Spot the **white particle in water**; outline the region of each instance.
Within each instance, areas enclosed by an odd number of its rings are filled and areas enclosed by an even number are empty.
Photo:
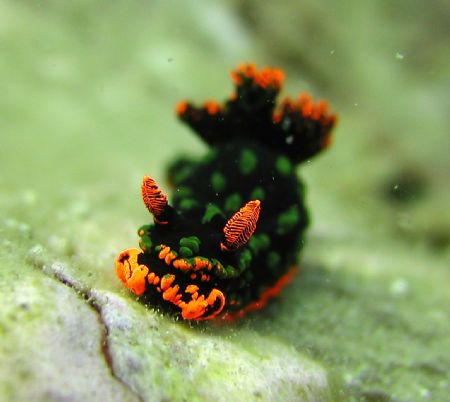
[[[396,296],[400,296],[404,295],[409,291],[409,287],[408,282],[404,279],[397,279],[391,283],[390,288],[391,293]]]
[[[292,135],[290,135],[286,137],[285,142],[290,145],[291,144],[292,144],[294,140],[294,136]]]

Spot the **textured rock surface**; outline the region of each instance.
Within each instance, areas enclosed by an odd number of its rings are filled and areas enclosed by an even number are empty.
[[[448,182],[450,138],[446,84],[448,78],[447,25],[448,6],[436,1],[412,8],[407,1],[373,3],[293,2],[286,0],[263,5],[251,0],[218,3],[186,1],[104,3],[88,1],[66,2],[12,2],[0,2],[0,115],[0,394],[1,401],[172,400],[334,400],[393,401],[446,400],[449,390],[450,313],[449,308],[450,216]],[[230,90],[224,73],[243,60],[280,66],[287,70],[287,93],[305,89],[329,99],[341,118],[332,150],[300,170],[307,183],[313,222],[300,273],[283,295],[265,310],[229,327],[178,323],[140,305],[115,281],[111,262],[119,250],[136,244],[135,230],[148,218],[139,200],[138,187],[141,176],[149,173],[162,179],[165,162],[181,152],[203,153],[202,143],[174,120],[172,105],[181,98],[224,98]]]

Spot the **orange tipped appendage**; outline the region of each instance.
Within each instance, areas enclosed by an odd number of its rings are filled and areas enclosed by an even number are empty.
[[[219,104],[216,102],[211,100],[204,102],[204,108],[207,112],[210,115],[214,115],[218,113],[221,109]]]
[[[146,279],[149,269],[144,265],[140,265],[137,260],[140,251],[137,249],[128,249],[121,252],[118,256],[115,262],[115,272],[117,277],[119,278],[126,288],[130,289],[135,295],[139,296],[143,294],[146,288]]]
[[[179,259],[175,259],[173,262],[173,267],[182,271],[188,271],[192,269],[193,268],[192,264],[188,263],[190,262],[182,258]]]
[[[180,116],[186,113],[188,107],[188,103],[185,101],[182,101],[178,102],[175,108],[176,113],[179,117]]]
[[[148,176],[144,176],[141,187],[141,192],[143,201],[145,205],[154,218],[155,223],[164,224],[168,222],[160,219],[162,215],[166,209],[168,204],[167,200],[167,196],[163,193],[159,189],[155,182],[152,178]]]
[[[300,113],[303,118],[318,121],[324,126],[330,129],[334,126],[337,117],[333,114],[328,112],[328,106],[327,102],[323,100],[319,100],[318,102],[314,103],[310,95],[306,93],[300,93],[296,100],[294,101],[287,99],[282,103],[282,110],[289,112],[296,112]]]
[[[292,100],[288,98],[283,101],[279,110],[272,113],[272,122],[275,124],[283,124],[282,121],[285,115],[289,116],[287,119],[298,118],[302,121],[316,123],[312,126],[319,124],[319,128],[313,129],[319,131],[315,134],[320,136],[321,140],[320,139],[319,149],[323,149],[329,146],[331,142],[331,131],[336,122],[336,116],[328,111],[328,104],[323,99],[315,103],[309,94],[305,93],[300,93],[296,100]]]
[[[242,85],[244,79],[251,80],[257,85],[265,89],[272,88],[278,91],[281,87],[283,83],[284,79],[284,74],[282,70],[275,68],[265,67],[258,71],[254,64],[243,64],[239,65],[237,69],[232,71],[230,75],[234,84],[238,86]]]
[[[223,230],[225,238],[225,242],[221,243],[221,250],[234,250],[242,246],[247,243],[256,228],[256,225],[259,217],[260,209],[260,200],[254,200],[249,202],[245,205],[229,219]]]
[[[298,112],[304,118],[319,121],[323,124],[331,127],[335,123],[336,117],[334,114],[328,113],[328,105],[326,101],[320,99],[318,102],[314,103],[310,95],[306,93],[300,93],[295,101],[288,98],[283,101],[281,106],[282,112]],[[279,112],[274,112],[274,116],[273,119],[278,120]]]
[[[188,320],[207,320],[216,317],[222,310],[225,304],[225,297],[221,291],[217,289],[213,288],[207,297],[198,294],[198,287],[195,285],[188,285],[185,290],[185,292],[191,294],[191,300],[188,302],[182,302],[178,303],[178,307],[180,307],[183,319]],[[213,306],[218,303],[218,307],[206,315],[208,308],[214,307]]]

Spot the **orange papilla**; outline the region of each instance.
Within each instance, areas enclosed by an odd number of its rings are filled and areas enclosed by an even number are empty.
[[[250,238],[256,228],[257,221],[259,217],[260,209],[260,200],[254,200],[249,202],[245,205],[229,219],[223,230],[225,237],[225,242],[221,247],[229,250],[238,248],[246,243]]]
[[[225,304],[225,297],[221,291],[215,288],[210,292],[210,293],[207,299],[208,304],[209,306],[213,306],[218,299],[220,302],[220,304],[218,308],[212,312],[207,316],[201,317],[198,319],[202,320],[206,320],[211,319],[215,317],[219,314],[221,313]]]
[[[272,122],[276,124],[280,122],[281,120],[281,113],[277,112],[274,112],[272,115]]]
[[[313,105],[313,104],[309,102],[310,103],[306,103],[301,106],[301,112],[303,116],[304,117],[306,118],[311,117],[312,119]]]
[[[313,109],[312,118],[317,120],[319,119],[326,114],[328,107],[328,106],[327,102],[323,100],[319,100]]]
[[[166,275],[162,277],[160,286],[163,291],[167,290],[174,281],[175,279],[175,275]]]
[[[302,92],[298,95],[297,99],[297,103],[301,106],[305,104],[313,102],[312,101],[311,97],[308,93],[304,92]]]
[[[155,273],[154,272],[150,272],[147,277],[147,280],[150,285],[152,285],[157,286],[160,281],[160,280],[159,276],[155,275]]]
[[[166,264],[169,265],[170,265],[170,263],[177,257],[171,252],[170,252],[165,256],[165,260],[164,258]]]
[[[192,300],[187,303],[183,302],[178,305],[181,309],[181,314],[184,319],[188,320],[197,319],[203,314],[208,306],[208,304],[203,294],[195,300]]]
[[[165,210],[168,204],[166,195],[160,191],[156,183],[152,178],[148,176],[144,176],[141,187],[141,192],[143,201],[145,205],[149,211],[154,217],[156,223],[168,223],[166,222],[162,222],[158,220],[161,216]]]
[[[186,294],[187,293],[193,294],[199,290],[198,286],[193,284],[188,284],[185,290]]]
[[[176,112],[177,115],[180,116],[186,113],[188,106],[187,102],[185,101],[182,101],[178,102],[175,108]]]
[[[247,313],[255,311],[260,309],[265,306],[268,300],[278,295],[281,291],[285,285],[291,282],[297,271],[297,267],[292,265],[286,273],[282,276],[270,287],[265,290],[260,294],[259,299],[246,305],[244,308],[236,312],[229,312],[223,315],[222,319],[230,321],[244,317]]]
[[[191,294],[191,300],[187,303],[183,301],[179,300],[177,305],[181,310],[181,316],[186,320],[207,320],[212,318],[221,312],[225,304],[225,297],[221,291],[217,289],[212,289],[207,298],[205,295],[198,295],[198,286],[191,284],[186,287],[185,292]],[[206,316],[203,316],[208,307],[213,306],[218,299],[220,302],[219,307]]]
[[[165,259],[168,254],[169,254],[171,250],[169,246],[163,246],[162,244],[161,249],[158,255],[159,260],[160,259]]]
[[[255,77],[255,82],[260,86],[264,88],[272,87],[276,89],[280,89],[283,83],[284,79],[284,74],[282,70],[274,68],[270,68],[266,67],[261,70]]]
[[[214,115],[218,113],[220,109],[220,107],[218,103],[214,101],[210,100],[204,103],[204,107],[209,115]]]
[[[280,69],[275,68],[265,67],[258,71],[254,64],[241,64],[234,70],[230,73],[233,83],[238,86],[242,85],[243,81],[243,78],[251,80],[257,85],[263,88],[267,88],[272,87],[277,90],[281,89],[284,79],[284,72]]]
[[[225,304],[225,298],[223,294],[220,290],[214,288],[209,294],[207,298],[203,295],[198,296],[198,294],[194,288],[189,289],[194,292],[191,299],[188,303],[182,302],[178,304],[181,310],[182,318],[189,320],[205,320],[210,319],[218,315],[222,310]],[[213,306],[218,299],[220,302],[219,307],[206,316],[203,316],[208,307]]]
[[[175,286],[167,288],[163,293],[162,296],[164,300],[171,302],[175,304],[181,299],[181,294],[178,294],[179,288],[178,284],[177,286],[176,284]]]
[[[184,271],[192,269],[192,265],[187,261],[183,259],[177,259],[173,261],[173,267],[181,270]]]
[[[249,78],[253,78],[256,74],[257,70],[254,64],[240,64],[236,69],[230,72],[231,80],[232,78],[233,83],[238,86],[242,84],[242,77]]]
[[[319,121],[322,126],[329,130],[331,129],[335,122],[336,116],[328,112],[328,105],[326,101],[320,100],[316,103],[314,103],[310,95],[306,93],[300,93],[295,101],[287,98],[282,101],[279,112],[274,112],[271,120],[275,123],[279,123],[283,114],[290,113],[298,113],[305,119],[311,119],[317,121]]]
[[[196,270],[198,270],[206,268],[207,270],[211,270],[212,266],[212,265],[209,261],[196,257],[194,260],[195,267],[193,268]]]
[[[121,280],[125,287],[129,289],[138,296],[145,292],[146,286],[146,279],[149,269],[144,265],[140,265],[137,260],[140,251],[136,249],[127,249],[120,253],[115,262],[115,272],[117,277]]]

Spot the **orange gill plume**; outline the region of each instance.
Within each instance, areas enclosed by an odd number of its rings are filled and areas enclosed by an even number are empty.
[[[221,249],[230,251],[235,250],[247,243],[256,228],[256,225],[259,217],[260,209],[260,200],[252,200],[246,204],[228,220],[223,230],[225,238],[225,241],[221,243]]]
[[[168,205],[167,196],[163,193],[159,189],[155,181],[149,176],[144,176],[141,187],[141,192],[143,201],[145,205],[154,218],[154,222],[158,224],[168,224],[167,220],[161,219]]]

